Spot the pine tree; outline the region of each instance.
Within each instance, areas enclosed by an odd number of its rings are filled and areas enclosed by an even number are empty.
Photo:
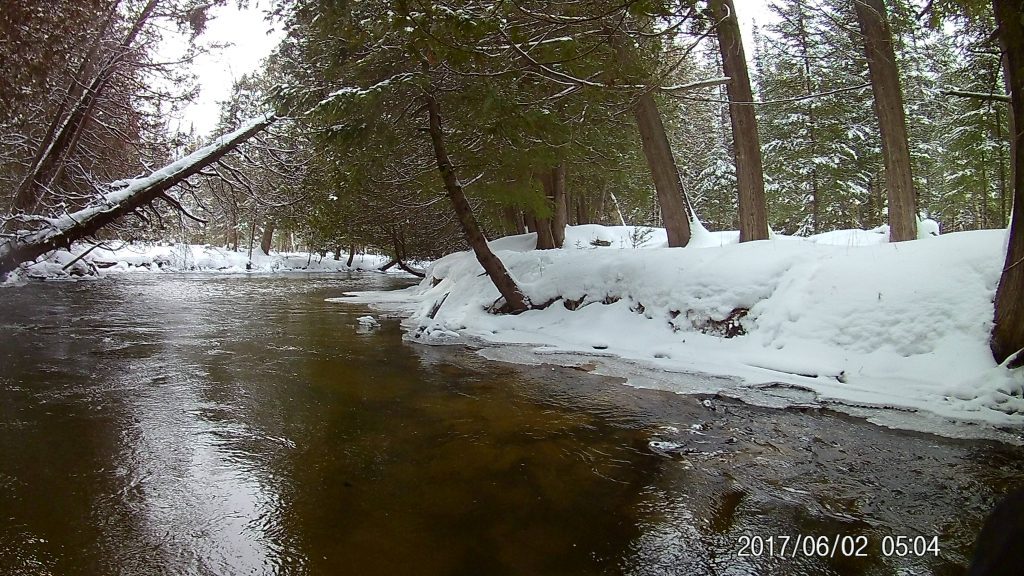
[[[759,45],[757,66],[760,97],[765,103],[759,109],[762,129],[767,191],[770,220],[777,231],[794,234],[811,234],[831,229],[878,226],[885,203],[879,200],[877,178],[879,159],[877,128],[873,121],[866,86],[867,70],[849,4],[829,1],[812,11],[804,2],[790,1],[774,4],[775,21],[764,28],[764,39]]]

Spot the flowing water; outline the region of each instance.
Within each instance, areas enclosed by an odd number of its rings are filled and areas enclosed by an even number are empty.
[[[38,283],[0,290],[0,574],[109,575],[256,575],[831,574],[962,573],[984,515],[996,498],[1024,478],[1024,452],[1017,447],[887,430],[852,418],[814,410],[767,410],[716,398],[696,398],[636,389],[576,370],[491,363],[462,348],[429,348],[403,342],[397,320],[369,329],[356,321],[367,309],[323,301],[352,289],[392,289],[406,282],[377,274],[253,276],[139,275],[76,283]],[[788,545],[781,558],[782,537],[811,536],[841,543],[837,549]],[[897,557],[896,536],[910,537],[920,553]],[[940,554],[922,549],[935,538]]]

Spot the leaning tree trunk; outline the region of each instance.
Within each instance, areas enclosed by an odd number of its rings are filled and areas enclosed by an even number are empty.
[[[352,267],[354,261],[356,250],[356,246],[354,242],[350,243],[349,250],[348,258],[346,264],[347,267],[350,268]]]
[[[1012,172],[1013,205],[1009,233],[1008,247],[1004,266],[995,297],[994,323],[990,343],[990,347],[996,361],[1002,363],[1013,355],[1018,355],[1009,362],[1010,368],[1024,364],[1024,356],[1017,353],[1024,348],[1024,134],[1015,131],[1010,135],[1013,143]],[[1011,100],[1011,114],[1014,126],[1024,126],[1024,23],[1020,20],[1024,10],[1024,0],[993,0],[993,7],[998,26],[998,32],[1007,57],[1007,68]]]
[[[35,214],[44,193],[56,183],[64,169],[64,164],[74,151],[86,126],[92,118],[98,99],[117,73],[140,33],[158,6],[158,0],[149,0],[135,21],[133,26],[119,44],[114,54],[104,60],[92,81],[80,79],[85,89],[69,111],[67,117],[59,122],[59,128],[48,132],[48,138],[40,143],[40,150],[16,192],[11,213]]]
[[[74,242],[93,235],[105,226],[134,212],[157,199],[161,199],[184,212],[178,201],[167,195],[167,191],[212,164],[250,138],[266,128],[277,119],[273,114],[267,114],[248,123],[234,132],[219,138],[213,143],[147,176],[125,182],[115,189],[103,191],[102,198],[83,209],[64,216],[52,219],[43,229],[25,234],[17,234],[0,243],[0,279],[24,262],[32,260],[45,253],[60,247],[69,247]]]
[[[424,96],[428,115],[429,131],[438,169],[441,175],[448,196],[462,227],[466,239],[484,270],[505,301],[504,309],[513,313],[522,312],[530,308],[529,300],[508,272],[501,261],[489,248],[486,238],[480,229],[445,147],[442,130],[440,106],[433,94],[428,92]]]
[[[260,246],[261,250],[265,255],[269,255],[272,245],[273,236],[275,229],[275,225],[273,221],[268,221],[262,232]]]
[[[880,130],[888,196],[888,207],[891,243],[917,239],[917,222],[916,199],[913,183],[902,94],[890,29],[883,0],[854,0],[854,6],[863,38],[874,99],[874,107]]]
[[[691,236],[690,222],[691,212],[658,108],[653,96],[649,93],[643,93],[634,106],[633,110],[641,140],[643,151],[653,179],[664,225],[666,231],[669,247],[683,247],[687,245]]]
[[[693,212],[686,195],[657,104],[650,90],[645,90],[637,99],[632,108],[641,142],[642,149],[652,177],[669,247],[684,247],[689,243],[691,235],[691,219]],[[614,47],[619,61],[625,63],[634,63],[638,60],[630,38],[620,39],[609,29],[608,34]],[[625,225],[625,221],[619,210],[620,221]]]
[[[768,239],[767,211],[764,188],[763,169],[758,130],[749,75],[733,0],[710,0],[712,13],[718,22],[717,33],[724,74],[730,78],[727,88],[730,116],[733,138],[733,150],[737,175],[740,242]]]

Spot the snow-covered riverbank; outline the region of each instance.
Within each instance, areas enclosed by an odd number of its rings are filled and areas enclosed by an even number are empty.
[[[326,257],[304,252],[272,252],[269,256],[256,249],[250,255],[247,249],[235,251],[208,245],[172,244],[143,244],[108,242],[109,248],[90,249],[90,245],[74,245],[70,251],[58,250],[12,273],[10,281],[16,282],[25,278],[40,278],[55,279],[80,276],[141,272],[206,272],[229,273],[306,271],[313,272],[328,272],[375,269],[387,262],[387,257],[373,254],[356,254],[351,267],[347,266],[347,254],[341,254],[337,261],[330,252]]]
[[[1005,232],[1000,230],[957,233],[891,245],[879,231],[839,231],[810,238],[776,237],[770,241],[736,244],[735,234],[698,231],[691,248],[664,249],[664,232],[588,225],[569,228],[564,250],[535,251],[533,234],[499,239],[490,244],[534,303],[548,306],[515,316],[490,314],[487,310],[499,296],[470,252],[452,254],[432,264],[422,284],[396,293],[359,293],[355,300],[395,309],[406,315],[410,338],[435,345],[476,340],[497,344],[530,345],[505,359],[614,365],[635,384],[688,393],[721,393],[764,404],[815,402],[857,413],[863,407],[887,407],[876,420],[892,426],[943,431],[944,424],[970,423],[1024,430],[1024,373],[997,367],[986,345],[992,321],[992,299],[1003,261]],[[712,374],[721,378],[689,377],[686,373]]]

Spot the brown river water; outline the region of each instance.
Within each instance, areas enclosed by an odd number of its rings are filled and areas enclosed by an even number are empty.
[[[409,282],[376,274],[219,276],[130,275],[80,283],[37,283],[0,290],[0,575],[504,575],[962,574],[984,516],[1001,494],[1024,483],[1024,449],[988,441],[967,441],[896,431],[821,410],[771,410],[719,398],[700,398],[636,389],[579,370],[492,363],[460,347],[429,347],[403,342],[397,320],[366,330],[356,321],[367,309],[323,301],[347,291],[398,288]]]

